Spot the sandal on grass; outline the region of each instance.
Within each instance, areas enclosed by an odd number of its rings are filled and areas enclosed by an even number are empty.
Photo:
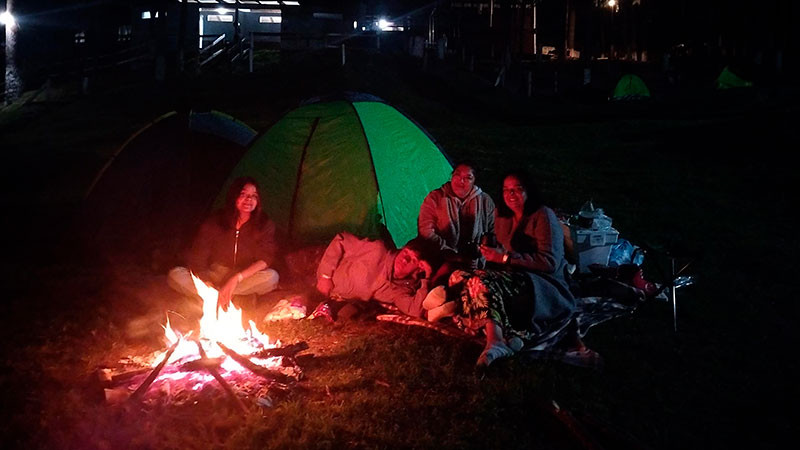
[[[497,342],[489,347],[485,348],[479,357],[476,364],[479,367],[487,367],[495,361],[501,359],[509,357],[515,354],[513,350],[505,344],[501,342]]]

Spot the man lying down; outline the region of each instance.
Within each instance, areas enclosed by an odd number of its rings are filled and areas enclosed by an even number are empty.
[[[398,250],[389,249],[382,241],[360,238],[349,233],[343,232],[336,235],[327,248],[322,257],[316,273],[318,291],[326,297],[365,301],[373,300],[396,307],[405,314],[415,317],[424,317],[424,311],[422,304],[429,291],[429,285],[432,274],[431,257],[435,251],[429,242],[419,237],[413,239]],[[314,314],[319,314],[320,307],[327,307],[323,302]]]

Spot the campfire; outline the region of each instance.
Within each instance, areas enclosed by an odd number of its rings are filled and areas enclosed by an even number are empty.
[[[198,293],[203,300],[203,311],[198,332],[193,331],[183,335],[171,327],[169,321],[163,327],[167,349],[156,353],[147,358],[127,358],[121,362],[122,369],[102,369],[99,376],[105,387],[106,400],[110,403],[145,401],[154,397],[165,396],[177,399],[189,400],[191,392],[203,391],[210,383],[216,383],[242,411],[248,411],[240,396],[256,398],[261,406],[270,406],[272,401],[267,393],[276,391],[285,392],[304,375],[294,356],[309,347],[303,342],[282,347],[280,341],[270,342],[269,337],[258,330],[252,320],[246,328],[242,323],[242,310],[231,303],[227,304],[227,310],[217,309],[218,291],[193,275],[193,280]]]

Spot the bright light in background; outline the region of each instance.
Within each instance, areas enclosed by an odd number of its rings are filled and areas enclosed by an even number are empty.
[[[616,0],[608,0],[607,4],[610,8],[614,8],[616,5]]]
[[[5,25],[3,26],[13,27],[16,25],[16,21],[14,17],[11,13],[5,11],[1,13],[0,14],[0,24]]]
[[[354,21],[353,24],[353,28],[356,29],[357,29],[357,21]]]
[[[224,14],[228,12],[228,10],[224,8],[217,8],[215,11],[219,14]]]
[[[394,25],[392,22],[386,21],[388,20],[381,18],[378,22],[378,26],[382,31],[386,31],[387,30]]]

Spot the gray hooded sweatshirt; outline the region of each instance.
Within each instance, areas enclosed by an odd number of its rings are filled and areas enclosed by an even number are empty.
[[[482,235],[488,232],[494,232],[495,206],[490,196],[482,191],[479,187],[475,186],[463,200],[457,197],[448,181],[439,188],[429,193],[422,204],[418,220],[418,234],[438,244],[440,249],[462,253],[467,249],[468,245],[476,243]]]

